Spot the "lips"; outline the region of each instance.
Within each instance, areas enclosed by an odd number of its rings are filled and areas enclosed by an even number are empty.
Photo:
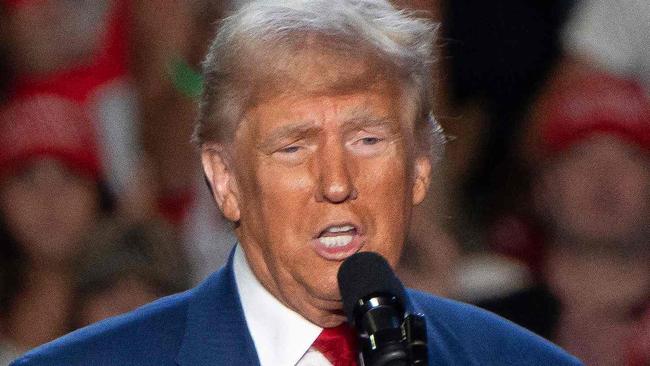
[[[312,246],[320,256],[328,260],[342,260],[357,252],[363,245],[365,238],[358,226],[351,223],[343,223],[330,225],[324,228],[311,242]]]

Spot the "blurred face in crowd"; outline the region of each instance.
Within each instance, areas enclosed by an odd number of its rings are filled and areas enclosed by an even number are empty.
[[[81,1],[61,0],[42,0],[38,1],[28,1],[7,10],[7,32],[15,65],[20,68],[20,72],[44,73],[86,62],[100,43],[103,29],[105,29],[106,14],[112,0],[85,0]]]
[[[596,135],[579,144],[563,155],[544,175],[544,197],[549,212],[555,224],[564,232],[586,240],[628,240],[632,237],[640,235],[646,230],[650,213],[650,162],[647,155],[637,148],[615,137],[602,135]]]
[[[650,268],[648,264],[647,229],[650,211],[650,162],[646,153],[636,146],[613,136],[600,134],[581,141],[559,156],[543,174],[545,208],[553,223],[559,245],[547,253],[545,275],[548,286],[563,305],[563,311],[589,320],[580,327],[581,348],[568,349],[589,364],[623,365],[625,341],[634,333],[634,320],[630,315],[633,309],[646,298],[650,287]],[[567,244],[579,244],[576,248]]]
[[[415,108],[412,98],[407,98],[397,83],[386,80],[362,81],[355,87],[345,90],[319,89],[312,86],[327,84],[317,70],[304,72],[298,79],[310,81],[288,91],[266,97],[247,110],[232,142],[220,145],[206,143],[203,152],[204,169],[215,193],[215,197],[226,217],[236,223],[236,231],[249,263],[256,276],[275,297],[316,324],[327,327],[344,322],[336,277],[339,266],[343,260],[358,251],[373,251],[382,254],[393,267],[398,262],[404,242],[412,207],[424,199],[429,180],[430,163],[427,157],[416,150],[414,123]],[[338,60],[339,64],[328,69],[335,70],[339,67],[348,71],[360,66],[351,61]],[[308,59],[318,59],[313,55],[308,55]]]
[[[10,233],[22,247],[28,258],[39,263],[59,264],[68,261],[76,252],[79,238],[95,220],[98,209],[99,195],[95,183],[72,172],[57,160],[45,158],[32,161],[15,175],[5,178],[0,184],[0,210]]]

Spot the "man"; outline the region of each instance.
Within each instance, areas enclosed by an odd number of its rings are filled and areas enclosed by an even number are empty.
[[[359,251],[374,251],[384,256],[393,267],[399,260],[413,207],[425,198],[433,161],[439,154],[440,142],[430,114],[432,89],[430,75],[433,25],[395,10],[386,0],[268,1],[253,2],[222,22],[204,65],[205,84],[196,136],[201,152],[204,171],[220,210],[234,225],[239,242],[227,266],[194,290],[155,302],[125,316],[83,329],[22,357],[15,365],[305,365],[342,365],[343,349],[354,347],[346,342],[332,354],[319,346],[324,340],[319,333],[343,335],[341,304],[336,277],[341,261]],[[440,365],[574,365],[579,363],[559,349],[501,319],[472,307],[409,291],[409,309],[427,315],[430,363]]]
[[[650,103],[640,83],[594,69],[584,69],[569,80],[551,83],[536,105],[528,138],[525,143],[533,176],[532,193],[537,215],[544,228],[545,242],[540,274],[551,297],[559,304],[557,322],[548,322],[550,337],[590,365],[628,365],[628,342],[638,333],[636,328],[650,293],[650,160]]]

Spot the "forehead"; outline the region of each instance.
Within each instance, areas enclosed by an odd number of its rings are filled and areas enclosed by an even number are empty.
[[[398,89],[385,82],[379,82],[367,88],[349,91],[344,93],[319,91],[306,93],[298,92],[267,99],[247,111],[238,135],[249,132],[253,138],[266,138],[277,135],[313,132],[317,130],[336,128],[343,131],[367,128],[382,128],[389,129],[394,132],[407,132],[409,128],[413,128],[412,123],[407,123],[413,120],[410,112],[414,109],[409,107],[409,103],[402,100],[401,94]]]
[[[250,97],[243,120],[251,119],[252,115],[263,111],[271,114],[278,119],[287,119],[303,117],[317,118],[316,113],[336,112],[340,115],[369,115],[373,114],[396,115],[406,110],[415,109],[415,101],[408,98],[403,77],[390,64],[379,59],[368,50],[359,49],[355,53],[346,48],[338,49],[328,44],[321,45],[322,40],[312,40],[311,43],[299,49],[294,48],[282,50],[272,60],[268,59],[264,68],[250,74],[254,78],[249,85],[254,85],[255,90]],[[271,115],[264,115],[267,120]]]
[[[242,132],[254,126],[258,133],[271,128],[275,123],[294,122],[306,117],[307,111],[311,108],[311,120],[317,120],[316,113],[336,110],[354,114],[362,110],[382,115],[400,123],[406,121],[405,125],[413,125],[417,107],[417,99],[414,88],[408,81],[408,76],[390,60],[382,59],[376,51],[360,44],[353,46],[337,43],[335,39],[329,39],[317,36],[302,38],[303,44],[292,43],[270,48],[265,44],[255,49],[248,47],[241,51],[242,60],[255,60],[237,65],[236,80],[243,91],[240,111],[226,141],[233,143]],[[310,108],[299,108],[299,105],[307,105],[306,101],[318,99],[320,103],[311,103]],[[351,103],[323,103],[328,100],[346,100]],[[367,96],[358,98],[334,98],[343,96]]]

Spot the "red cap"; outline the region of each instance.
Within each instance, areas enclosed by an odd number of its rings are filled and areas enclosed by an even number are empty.
[[[597,133],[616,136],[645,150],[650,150],[650,102],[639,84],[633,81],[621,79],[602,72],[591,72],[569,84],[553,90],[539,107],[536,125],[537,134],[534,149],[544,157],[564,150]]]
[[[3,0],[3,4],[7,9],[18,8],[24,6],[30,5],[37,2],[41,1],[43,0]]]
[[[34,158],[43,157],[52,157],[62,162],[74,171],[96,181],[100,179],[101,172],[93,126],[80,105],[69,100],[52,95],[37,95],[32,97],[12,100],[0,110],[0,179],[14,172]]]

